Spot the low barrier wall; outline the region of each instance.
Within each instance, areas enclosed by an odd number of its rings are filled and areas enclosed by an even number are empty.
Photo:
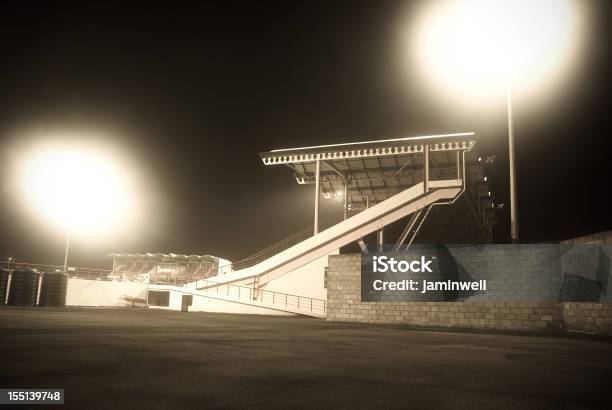
[[[90,280],[77,278],[70,278],[68,281],[66,305],[71,306],[132,306],[136,300],[141,304],[145,303],[147,290],[149,283],[148,278],[142,280],[137,282],[123,281]]]
[[[608,231],[605,231],[570,239],[562,241],[562,243],[571,244],[612,244],[612,230]]]

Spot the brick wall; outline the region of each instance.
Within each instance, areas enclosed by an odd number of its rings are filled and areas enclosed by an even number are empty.
[[[612,335],[612,304],[608,303],[596,303],[566,302],[561,304],[563,305],[563,316],[564,328],[569,331],[577,331],[604,334]]]
[[[584,303],[580,302],[564,303],[551,301],[535,302],[520,301],[510,302],[475,301],[449,302],[419,302],[415,301],[361,302],[361,255],[330,255],[327,281],[328,293],[328,309],[327,320],[334,321],[399,324],[422,326],[514,330],[547,330],[551,331],[570,330],[612,334],[612,305],[605,303]]]
[[[592,234],[563,241],[561,243],[576,244],[612,244],[612,230],[606,231]]]
[[[408,260],[418,260],[422,255],[433,262],[434,273],[408,274],[399,274],[397,279],[412,279],[420,282],[424,279],[431,280],[461,280],[468,281],[487,280],[487,289],[486,293],[463,292],[456,293],[474,302],[496,302],[500,301],[515,302],[557,302],[560,294],[567,289],[566,278],[561,273],[567,271],[582,279],[576,284],[572,283],[571,289],[578,297],[584,288],[597,279],[597,265],[592,263],[584,265],[583,261],[598,260],[598,247],[551,244],[513,245],[412,245],[408,251],[400,253],[402,258]],[[408,297],[415,301],[424,300],[430,301],[451,300],[441,291],[430,291],[426,296],[416,292],[408,294],[400,294],[396,292],[372,294],[372,298],[362,297],[362,299],[371,300],[377,296],[388,301],[393,298],[404,300]],[[379,279],[381,275],[367,275],[370,280]],[[370,257],[365,254],[364,259],[365,263],[371,264]],[[395,275],[388,273],[384,276],[389,279]],[[595,291],[587,288],[591,293]]]

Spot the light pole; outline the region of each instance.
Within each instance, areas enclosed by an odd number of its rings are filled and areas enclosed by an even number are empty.
[[[67,233],[65,247],[65,255],[64,259],[63,272],[66,273],[67,271],[68,258],[70,243],[71,236],[71,232],[70,229]]]
[[[525,91],[540,93],[566,73],[572,61],[579,61],[575,52],[581,44],[586,14],[583,4],[574,0],[448,0],[435,2],[425,2],[414,23],[407,28],[412,42],[410,49],[413,55],[411,64],[415,63],[433,86],[450,97],[458,97],[463,101],[466,96],[470,101],[490,97],[499,98],[505,81],[509,162],[510,220],[510,235],[513,243],[519,242],[515,145],[513,117],[513,93]]]
[[[513,122],[512,92],[510,83],[508,81],[506,95],[508,128],[509,162],[510,201],[511,237],[512,243],[519,243],[517,201],[516,176],[515,161],[514,127]]]

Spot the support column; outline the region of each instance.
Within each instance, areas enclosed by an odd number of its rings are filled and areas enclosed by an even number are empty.
[[[39,306],[40,304],[41,289],[42,287],[43,278],[42,274],[39,274],[38,280],[36,300],[35,302],[35,306]]]
[[[71,231],[68,231],[67,233],[65,247],[65,254],[63,272],[66,273],[67,273],[68,254],[69,252],[70,243],[71,235]]]
[[[362,237],[357,240],[357,242],[360,247],[362,253],[367,253],[369,252],[366,244]]]
[[[456,151],[456,162],[457,166],[456,168],[457,174],[457,178],[458,180],[461,179],[460,162],[460,152],[458,151]]]
[[[424,191],[427,192],[429,191],[429,145],[424,143],[423,147],[423,151],[424,157],[423,156],[424,176]]]
[[[315,165],[315,192],[314,215],[314,236],[318,233],[319,212],[320,190],[320,161],[317,157]]]
[[[9,270],[7,281],[6,290],[5,292],[4,305],[8,305],[8,301],[10,296],[10,291],[13,273],[14,271]]]
[[[377,232],[377,240],[378,250],[379,252],[383,252],[384,251],[383,247],[384,241],[384,228],[380,228]]]
[[[507,91],[507,106],[508,128],[509,150],[510,198],[511,230],[511,235],[512,243],[518,243],[519,241],[517,205],[516,177],[515,166],[515,150],[514,137],[513,114],[512,99],[511,88],[508,82]]]
[[[344,218],[342,219],[346,220],[347,219],[348,211],[348,182],[345,178],[344,184],[344,188],[343,197],[344,201],[343,204],[343,214]]]

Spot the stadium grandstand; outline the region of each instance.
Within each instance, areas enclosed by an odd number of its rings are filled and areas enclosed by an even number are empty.
[[[134,254],[124,253],[111,253],[108,256],[113,258],[113,272],[118,273],[145,273],[149,275],[151,281],[155,283],[166,284],[182,284],[198,280],[220,275],[228,271],[231,265],[230,261],[209,255],[190,255],[154,253],[138,253]]]
[[[475,152],[476,136],[472,132],[281,149],[260,153],[263,165],[287,167],[297,183],[313,190],[313,224],[248,257],[232,262],[210,255],[190,255],[154,253],[112,253],[113,270],[98,271],[93,279],[90,271],[71,268],[66,304],[83,305],[120,305],[136,300],[155,308],[195,311],[289,315],[296,314],[325,317],[327,300],[326,273],[328,256],[339,253],[370,252],[392,249],[400,252],[417,243],[490,243],[498,207],[488,187],[485,167],[495,159]],[[320,200],[334,197],[342,200],[342,211],[330,217],[320,218]]]

